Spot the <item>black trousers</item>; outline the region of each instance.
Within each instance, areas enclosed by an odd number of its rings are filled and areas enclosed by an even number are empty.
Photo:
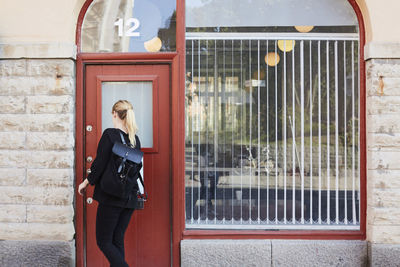
[[[124,241],[124,235],[134,210],[135,209],[124,208],[113,206],[104,205],[99,203],[97,210],[96,221],[96,240],[98,246],[110,263],[110,267],[129,267],[125,260]]]

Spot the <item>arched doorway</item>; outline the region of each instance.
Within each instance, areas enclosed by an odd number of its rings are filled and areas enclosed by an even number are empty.
[[[96,147],[103,130],[110,126],[109,113],[112,103],[119,99],[129,99],[134,105],[136,116],[140,130],[138,134],[142,141],[142,150],[145,152],[143,174],[149,196],[145,209],[135,211],[125,237],[125,251],[128,264],[134,266],[168,266],[178,263],[178,231],[174,231],[173,222],[177,229],[180,225],[173,221],[172,207],[180,199],[171,197],[177,180],[172,178],[180,163],[172,156],[179,149],[178,138],[173,137],[173,133],[179,131],[178,122],[170,118],[179,118],[178,110],[182,109],[183,102],[179,103],[177,96],[180,89],[177,78],[180,61],[176,51],[180,49],[176,38],[176,14],[177,10],[175,1],[150,1],[142,2],[127,0],[104,1],[100,0],[87,0],[84,5],[78,18],[77,33],[78,56],[77,61],[77,88],[76,103],[77,107],[76,132],[77,137],[76,152],[76,170],[77,184],[85,176],[96,153]],[[95,237],[95,220],[97,203],[91,200],[93,188],[89,188],[84,198],[76,197],[77,266],[107,266],[107,261],[97,247]]]

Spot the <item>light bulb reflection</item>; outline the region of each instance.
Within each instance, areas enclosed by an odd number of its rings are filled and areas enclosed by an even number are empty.
[[[305,33],[309,32],[315,27],[313,26],[295,26],[295,28],[298,32]]]
[[[277,53],[273,52],[269,52],[265,57],[265,61],[267,65],[272,67],[276,65],[280,62],[280,57]]]
[[[160,51],[160,50],[162,46],[162,42],[160,38],[158,37],[151,38],[153,39],[144,42],[144,46],[147,51],[150,52],[156,52]]]
[[[295,46],[295,41],[293,40],[278,40],[277,44],[278,44],[279,49],[284,52],[289,52],[293,50]]]

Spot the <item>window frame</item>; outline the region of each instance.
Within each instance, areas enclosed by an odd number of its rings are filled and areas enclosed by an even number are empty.
[[[366,99],[364,50],[365,40],[365,30],[364,23],[361,11],[355,0],[347,0],[354,10],[357,17],[359,29],[359,102],[359,157],[360,201],[360,230],[249,230],[209,229],[205,230],[199,229],[185,229],[183,232],[183,239],[317,239],[340,240],[366,240],[366,209],[367,205],[366,186],[367,157],[366,148]],[[183,203],[183,217],[185,217],[185,203]],[[185,193],[185,185],[183,185],[183,190]],[[185,218],[183,220],[185,224]],[[184,160],[184,155],[182,159]]]

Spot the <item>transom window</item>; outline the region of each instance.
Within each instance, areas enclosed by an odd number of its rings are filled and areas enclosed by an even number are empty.
[[[216,1],[186,0],[186,92],[185,151],[186,227],[193,229],[203,228],[224,229],[322,229],[360,230],[359,123],[359,39],[357,19],[352,8],[346,0],[310,0],[306,1],[284,0],[244,0],[239,1],[223,0]]]
[[[81,48],[82,52],[153,52],[176,51],[176,0],[148,0],[144,1],[126,0],[94,0],[90,5],[86,13],[82,24],[81,37]]]

